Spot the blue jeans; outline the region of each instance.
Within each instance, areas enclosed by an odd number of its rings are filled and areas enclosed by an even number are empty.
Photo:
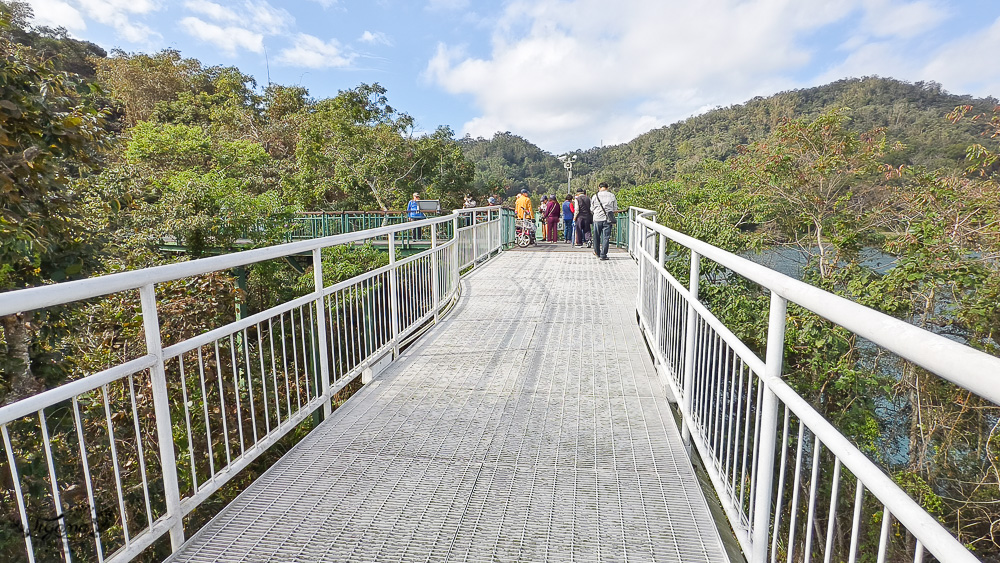
[[[563,219],[564,227],[564,239],[567,243],[573,240],[573,231],[574,225],[572,219]]]
[[[596,255],[602,258],[606,258],[608,253],[612,224],[608,221],[598,221],[594,223],[594,233],[593,248]]]

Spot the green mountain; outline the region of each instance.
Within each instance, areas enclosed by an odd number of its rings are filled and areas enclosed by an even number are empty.
[[[931,170],[961,166],[968,146],[981,140],[978,131],[969,120],[953,125],[945,116],[959,105],[973,105],[977,113],[991,111],[999,102],[995,99],[950,94],[933,82],[910,83],[888,78],[867,77],[840,80],[823,86],[782,92],[769,97],[757,97],[743,104],[717,109],[646,133],[625,144],[579,151],[580,158],[574,167],[573,187],[594,188],[599,181],[607,181],[613,185],[639,185],[672,177],[679,167],[706,159],[724,160],[736,153],[740,146],[763,138],[784,119],[814,118],[830,108],[851,108],[852,128],[860,131],[878,127],[885,127],[890,143],[901,143],[904,147],[888,156],[887,162],[896,165],[921,166]],[[461,141],[466,157],[475,163],[479,190],[508,185],[508,195],[526,187],[533,193],[565,192],[566,172],[555,157],[522,138],[508,132],[499,133],[489,140],[466,138]]]

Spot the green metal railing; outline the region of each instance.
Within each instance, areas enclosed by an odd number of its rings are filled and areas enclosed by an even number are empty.
[[[306,212],[297,214],[292,220],[293,227],[289,236],[289,240],[301,240],[318,238],[334,235],[343,234],[405,223],[410,220],[403,211],[343,211],[341,212]],[[447,223],[441,227],[447,230],[446,237],[451,238],[451,223]],[[411,232],[404,231],[399,234],[405,240],[411,240]]]

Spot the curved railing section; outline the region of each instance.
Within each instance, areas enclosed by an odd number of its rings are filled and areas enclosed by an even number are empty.
[[[133,360],[0,408],[0,429],[4,450],[0,467],[11,487],[3,492],[6,511],[21,524],[15,534],[23,535],[23,553],[12,558],[30,561],[128,561],[166,535],[175,551],[185,540],[185,518],[248,465],[311,416],[329,416],[332,396],[358,377],[377,372],[398,355],[401,347],[432,323],[459,297],[460,274],[497,254],[513,240],[511,213],[493,206],[445,216],[66,283],[0,294],[0,317],[111,295],[139,291],[146,352]],[[272,260],[305,256],[312,261],[315,284],[311,293],[164,348],[163,311],[158,311],[157,285]],[[323,249],[371,240],[388,249],[389,264],[339,283],[323,284]],[[397,260],[397,245],[419,227],[430,248]]]
[[[781,379],[787,304],[791,301],[990,401],[1000,405],[1000,358],[993,357],[801,282],[658,224],[652,211],[634,208],[629,210],[629,250],[639,265],[638,320],[680,408],[684,438],[696,446],[737,538],[750,563],[780,560],[831,561],[900,560],[924,561],[925,550],[942,562],[975,562],[976,558],[831,424]],[[701,258],[713,261],[771,291],[770,314],[765,359],[759,358],[698,300]],[[686,287],[665,270],[668,240],[690,250],[690,278]],[[859,553],[860,545],[877,545],[876,552]]]

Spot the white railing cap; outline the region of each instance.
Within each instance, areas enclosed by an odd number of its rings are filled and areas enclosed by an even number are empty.
[[[360,241],[425,226],[453,221],[454,213],[444,216],[419,220],[366,230],[289,243],[182,262],[49,285],[0,293],[0,316],[58,305],[138,288],[146,285],[159,283],[247,265],[267,260],[275,259],[347,243]]]

